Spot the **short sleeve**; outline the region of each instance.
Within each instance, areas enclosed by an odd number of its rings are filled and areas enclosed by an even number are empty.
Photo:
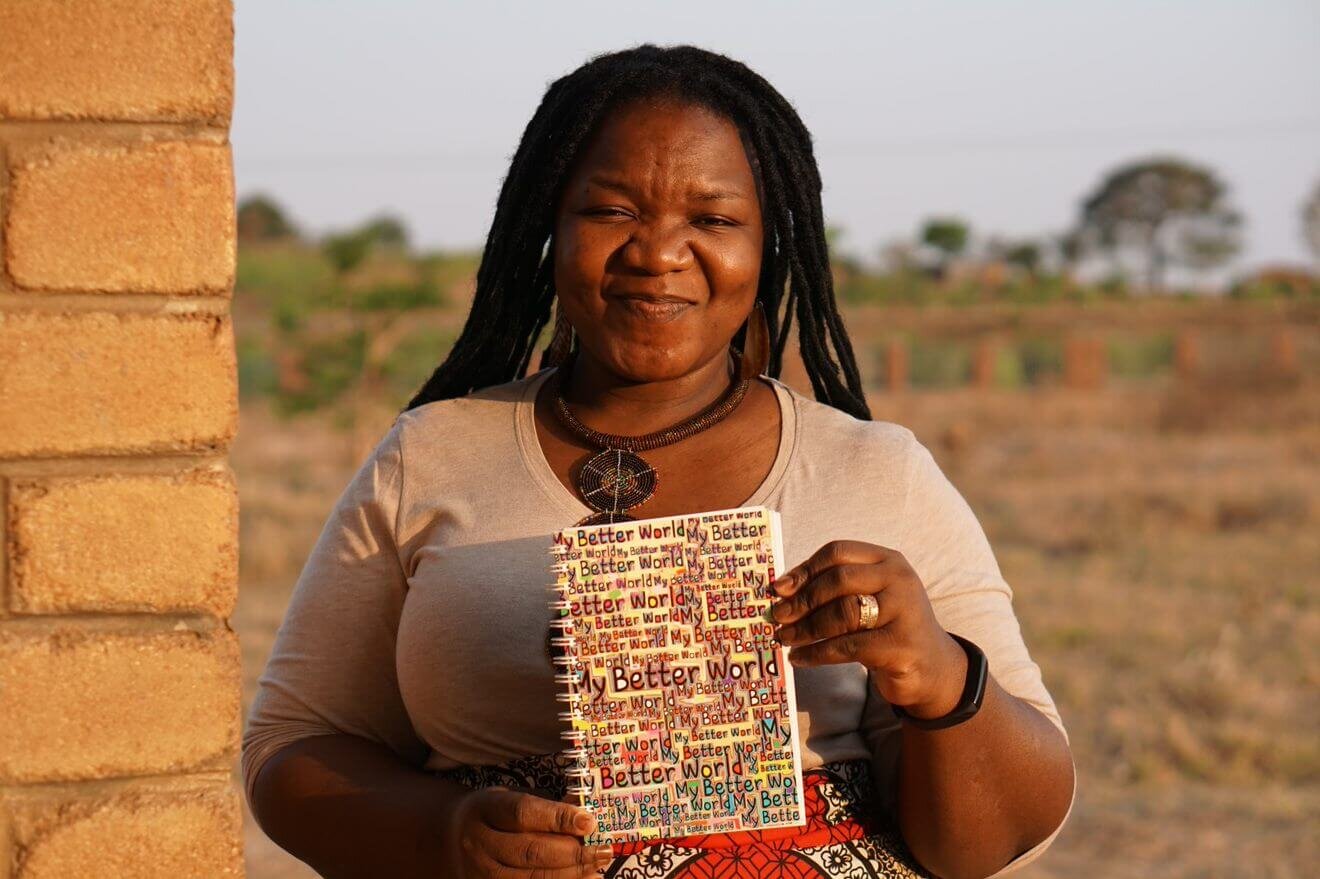
[[[1002,575],[984,531],[967,502],[941,470],[928,450],[911,436],[907,456],[907,487],[900,550],[924,583],[935,615],[944,629],[975,642],[986,655],[990,673],[1004,690],[1034,706],[1068,739],[1068,734],[1053,700],[1043,683],[1040,667],[1031,659],[1012,606],[1012,590]],[[888,704],[869,687],[861,728],[874,757],[877,778],[883,779],[880,794],[886,808],[893,810],[891,781],[896,778],[899,747],[899,722]],[[1049,836],[995,873],[994,878],[1013,871],[1040,856],[1058,835],[1070,815],[1076,798],[1076,772],[1074,763],[1074,787],[1067,813]]]
[[[296,583],[250,709],[242,739],[241,768],[249,807],[259,769],[277,750],[299,739],[343,732],[386,745],[404,760],[422,765],[429,750],[416,734],[401,698],[396,671],[395,646],[407,584],[395,537],[403,476],[401,434],[404,416],[400,416],[360,467],[334,505]]]

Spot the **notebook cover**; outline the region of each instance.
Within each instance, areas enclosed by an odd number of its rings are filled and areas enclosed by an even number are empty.
[[[570,789],[597,818],[597,829],[585,842],[594,844],[805,825],[800,746],[792,668],[769,623],[770,583],[784,569],[780,514],[764,505],[567,529],[552,535],[556,645],[568,753],[576,758]]]

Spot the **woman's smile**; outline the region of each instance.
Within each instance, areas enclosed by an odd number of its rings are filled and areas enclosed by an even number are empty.
[[[665,323],[673,321],[685,315],[694,307],[693,303],[676,300],[659,300],[640,297],[615,297],[611,301],[631,318],[658,323]]]

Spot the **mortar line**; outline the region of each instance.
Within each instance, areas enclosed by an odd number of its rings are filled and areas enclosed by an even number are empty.
[[[15,288],[9,275],[6,233],[10,208],[10,192],[9,145],[3,138],[4,130],[0,128],[0,308],[4,308],[3,297]]]
[[[0,477],[6,479],[116,475],[169,475],[203,469],[232,471],[228,444],[222,448],[211,448],[191,454],[174,451],[156,453],[146,450],[119,455],[103,454],[50,455],[0,460]]]
[[[149,315],[229,315],[232,291],[217,293],[162,293],[54,292],[4,290],[0,287],[0,309],[8,313],[65,313],[71,310],[80,313],[100,312]]]

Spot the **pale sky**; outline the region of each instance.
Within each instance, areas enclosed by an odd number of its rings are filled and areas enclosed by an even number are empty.
[[[296,222],[312,233],[350,226],[383,211],[403,217],[420,247],[479,247],[486,236],[501,182],[517,141],[549,83],[597,54],[645,42],[694,44],[740,59],[769,80],[796,107],[815,139],[827,222],[844,227],[843,248],[870,259],[883,241],[912,237],[922,217],[959,214],[979,233],[1034,237],[1062,230],[1107,169],[1134,158],[1168,152],[1216,169],[1247,221],[1246,247],[1237,267],[1310,261],[1299,231],[1300,204],[1320,179],[1320,4],[1310,0],[1116,0],[868,2],[585,2],[421,2],[417,0],[238,0],[236,12],[237,101],[232,131],[239,197],[265,191],[284,205]]]

